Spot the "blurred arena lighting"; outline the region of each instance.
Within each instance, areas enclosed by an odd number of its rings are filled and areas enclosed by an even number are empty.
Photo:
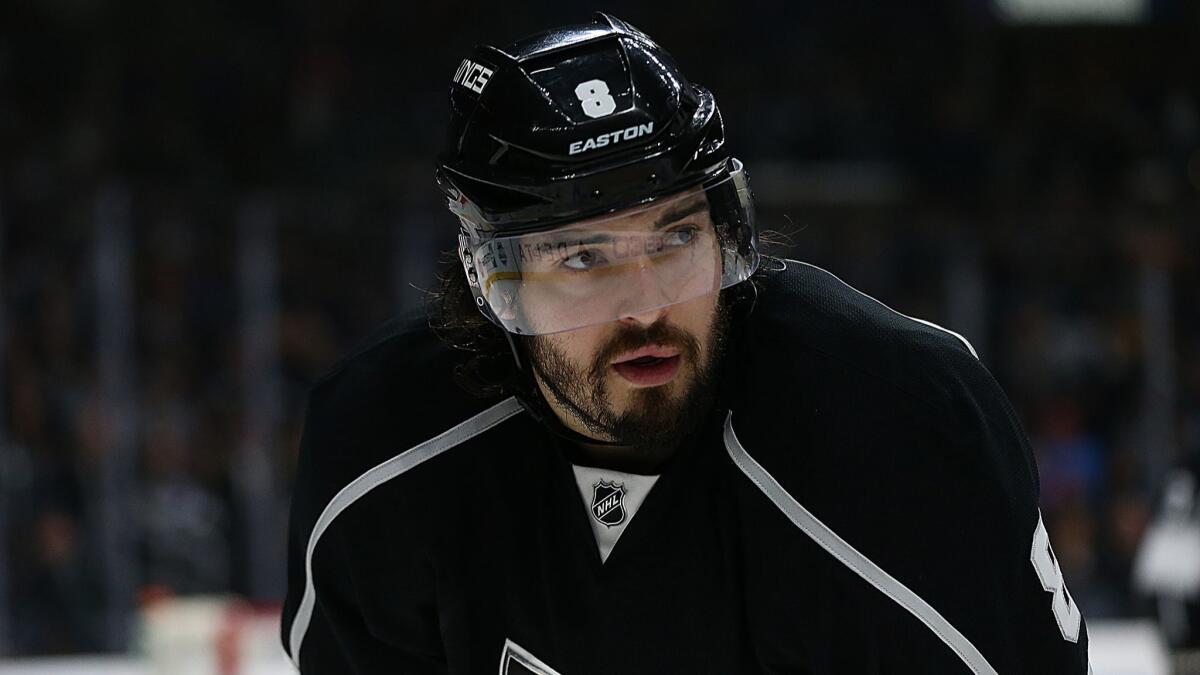
[[[273,604],[254,604],[233,596],[220,594],[188,597],[161,596],[146,602],[139,613],[134,648],[127,655],[99,655],[0,661],[0,672],[4,675],[288,675],[296,672],[279,643],[280,606]]]
[[[1167,675],[1172,672],[1171,664],[1166,645],[1155,624],[1150,621],[1132,621],[1124,622],[1098,621],[1089,623],[1089,657],[1094,675]]]
[[[1140,592],[1157,600],[1160,620],[1164,633],[1171,642],[1180,644],[1185,642],[1192,629],[1186,605],[1200,596],[1200,517],[1195,508],[1196,480],[1189,471],[1176,470],[1167,480],[1162,512],[1156,521],[1150,525],[1134,561],[1133,578],[1135,586]]]
[[[1149,12],[1149,0],[994,0],[1001,16],[1007,20],[1018,23],[1135,23],[1146,19]]]

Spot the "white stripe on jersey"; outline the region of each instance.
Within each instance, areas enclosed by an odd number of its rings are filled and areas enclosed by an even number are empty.
[[[289,633],[289,643],[292,660],[299,670],[301,647],[314,610],[316,595],[312,574],[312,560],[317,542],[336,517],[353,503],[373,489],[426,461],[494,427],[523,410],[516,398],[509,398],[474,416],[435,437],[398,454],[367,471],[341,489],[323,510],[309,536],[305,558],[305,589]]]
[[[732,425],[732,411],[726,417],[724,436],[725,447],[732,460],[754,485],[801,531],[840,562],[921,621],[958,655],[975,675],[998,675],[996,671],[972,643],[927,602],[856,549],[818,519],[795,499],[755,460],[749,455],[738,439]]]

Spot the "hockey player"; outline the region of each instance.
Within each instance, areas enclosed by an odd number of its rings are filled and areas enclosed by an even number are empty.
[[[760,255],[747,176],[726,145],[713,94],[685,80],[667,52],[628,24],[599,13],[591,23],[548,31],[502,48],[479,47],[452,76],[450,139],[436,174],[459,226],[458,258],[432,316],[400,318],[320,379],[311,394],[291,517],[289,587],[281,638],[302,673],[526,673],[570,675],[656,673],[1086,673],[1088,669],[1085,625],[1064,584],[1038,511],[1038,479],[1030,447],[1008,400],[961,335],[895,312],[815,266]]]

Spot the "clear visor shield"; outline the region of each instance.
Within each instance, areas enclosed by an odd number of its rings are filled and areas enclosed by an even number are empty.
[[[468,247],[472,258],[464,258],[474,270],[477,298],[488,305],[506,330],[522,334],[556,333],[638,315],[710,294],[748,279],[757,267],[752,203],[740,170],[709,186],[698,186],[642,206],[541,232],[490,239]]]

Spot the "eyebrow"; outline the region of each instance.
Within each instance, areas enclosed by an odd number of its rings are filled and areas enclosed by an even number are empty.
[[[659,229],[674,222],[693,214],[704,210],[708,208],[708,204],[706,200],[698,199],[689,204],[678,207],[661,215],[654,223],[654,228]]]
[[[653,229],[658,230],[688,216],[702,211],[708,208],[708,202],[702,198],[675,208],[661,215],[653,224]],[[543,241],[553,246],[564,242],[570,245],[590,245],[610,242],[613,238],[610,233],[605,233],[582,237],[570,236],[557,238],[552,234]]]

